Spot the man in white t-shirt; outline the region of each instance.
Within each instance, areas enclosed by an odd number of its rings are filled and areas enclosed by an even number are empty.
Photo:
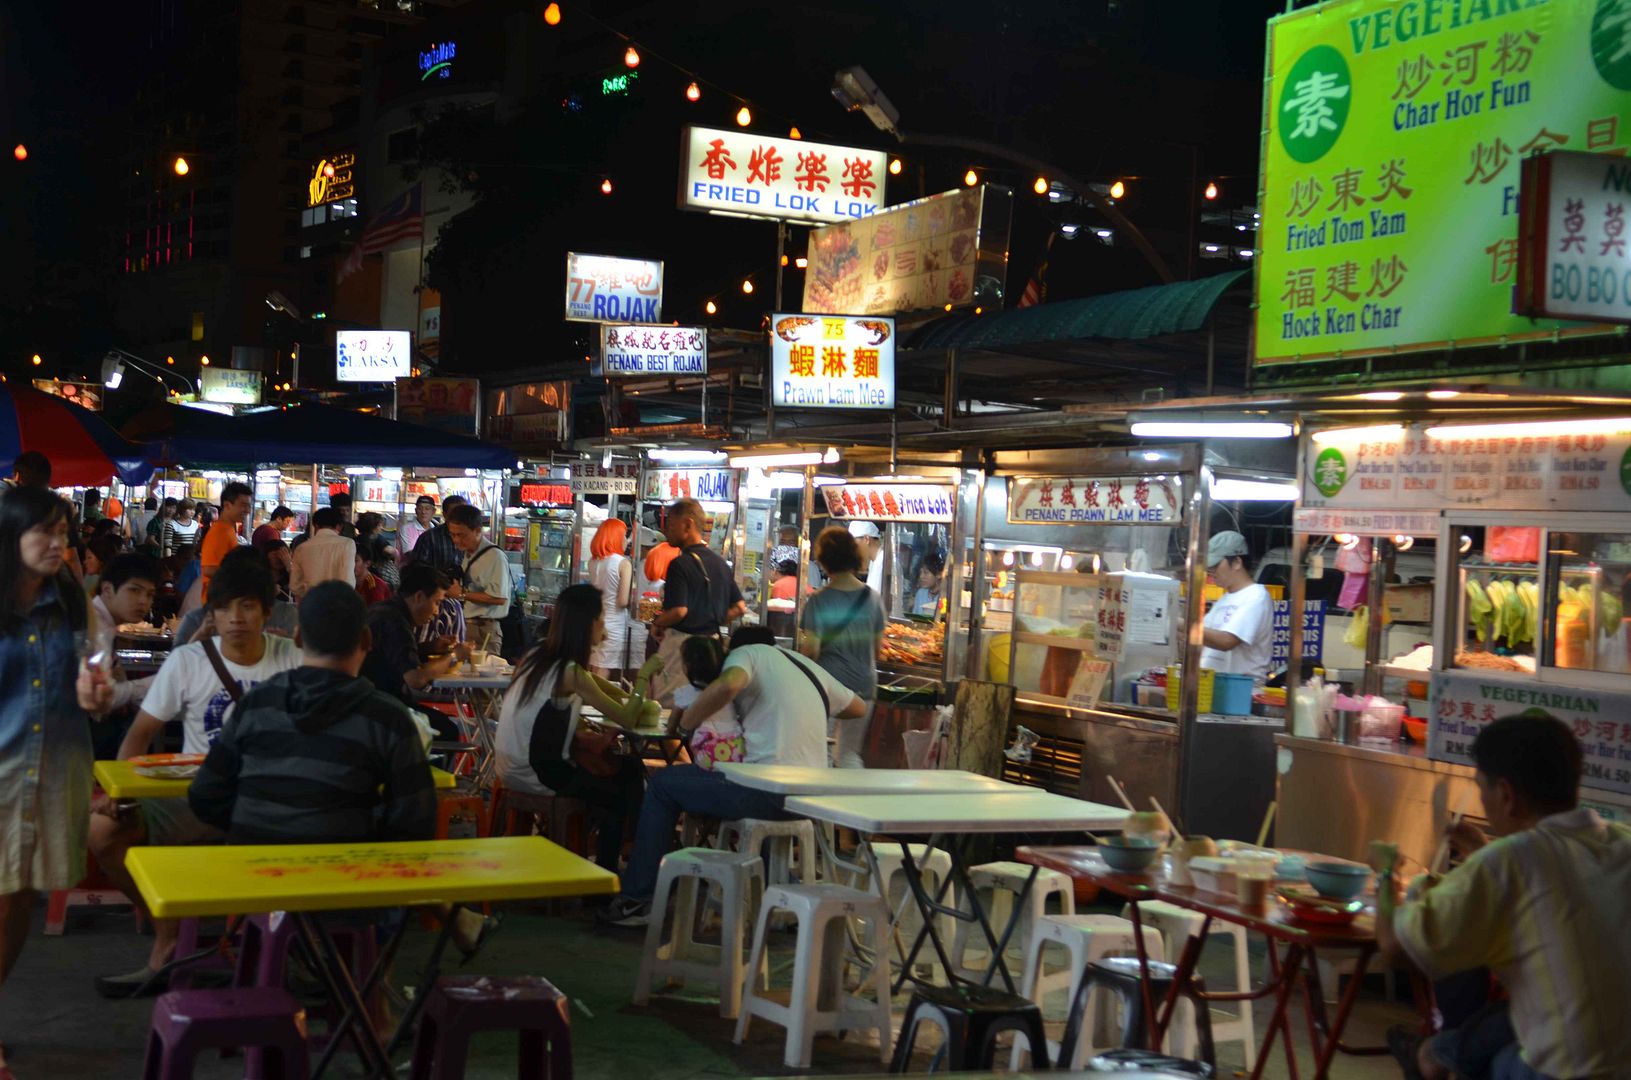
[[[176,648],[155,676],[117,755],[121,761],[149,752],[154,739],[169,721],[181,721],[184,753],[206,754],[241,696],[253,686],[301,664],[301,652],[293,641],[262,632],[273,603],[274,585],[265,561],[228,559],[212,578],[209,599],[217,636]],[[134,807],[100,800],[90,821],[90,847],[105,872],[134,903],[143,903],[125,867],[125,855],[132,846],[197,844],[220,838],[220,834],[196,819],[185,798],[139,799]],[[146,966],[130,974],[96,979],[99,994],[115,998],[163,992],[166,980],[154,976],[171,958],[177,934],[176,919],[154,919],[155,937]]]
[[[1212,606],[1204,618],[1202,668],[1224,673],[1245,674],[1261,679],[1267,676],[1272,654],[1272,600],[1266,588],[1255,582],[1248,564],[1248,548],[1245,538],[1236,531],[1223,531],[1212,536],[1208,546],[1206,565],[1212,580],[1226,591]]]
[[[743,729],[746,762],[819,767],[827,766],[826,734],[828,718],[854,719],[866,714],[866,703],[809,659],[776,646],[767,627],[747,627],[735,632],[720,677],[706,687],[680,720],[687,732],[706,718],[734,704]],[[683,764],[659,770],[649,780],[621,893],[600,917],[610,925],[637,927],[647,924],[661,860],[672,844],[681,812],[732,820],[744,818],[782,820],[784,797],[729,782],[720,772]]]

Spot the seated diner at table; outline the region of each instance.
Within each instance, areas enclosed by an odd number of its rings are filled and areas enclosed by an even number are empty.
[[[1495,974],[1510,1000],[1488,1004],[1460,1025],[1422,1041],[1414,1065],[1426,1080],[1455,1076],[1478,1080],[1556,1080],[1631,1076],[1631,1028],[1625,1014],[1631,1003],[1631,935],[1625,931],[1625,902],[1631,894],[1631,825],[1603,821],[1593,810],[1577,805],[1584,758],[1579,742],[1565,724],[1544,714],[1497,719],[1479,732],[1471,747],[1485,816],[1497,837],[1487,841],[1481,831],[1463,823],[1451,838],[1470,855],[1436,883],[1406,903],[1394,878],[1385,875],[1378,888],[1377,938],[1383,954],[1436,980],[1483,968]]]
[[[592,650],[604,640],[602,594],[594,585],[578,584],[565,588],[557,598],[547,637],[523,657],[503,701],[496,736],[497,774],[506,789],[541,796],[558,795],[586,802],[599,831],[596,861],[603,868],[616,872],[626,830],[639,816],[645,782],[643,765],[636,756],[604,757],[600,766],[582,751],[588,732],[577,711],[582,703],[596,708],[611,725],[623,714],[628,694],[590,672]]]
[[[858,718],[866,713],[866,703],[811,660],[777,646],[768,627],[743,627],[734,633],[720,676],[707,686],[680,718],[680,727],[688,733],[704,720],[734,705],[742,728],[745,762],[822,767],[829,765],[826,737],[829,718]],[[649,782],[620,896],[604,912],[601,919],[612,926],[639,927],[647,924],[661,860],[673,844],[676,826],[682,812],[726,819],[782,819],[784,797],[729,782],[720,772],[691,765],[671,765],[655,773]]]
[[[165,724],[176,719],[182,723],[184,753],[206,753],[244,693],[259,683],[299,665],[299,651],[292,641],[263,632],[273,590],[272,577],[258,554],[245,547],[259,562],[227,556],[212,579],[209,602],[216,636],[175,648],[157,674],[118,752],[120,761],[148,753]],[[206,843],[221,839],[219,830],[197,819],[184,798],[139,799],[134,806],[101,798],[95,804],[90,829],[90,849],[112,882],[138,905],[142,900],[125,866],[125,854],[132,846]],[[145,965],[131,974],[98,978],[97,990],[108,998],[162,992],[165,980],[153,977],[171,958],[177,934],[176,920],[154,920],[154,939]]]
[[[401,588],[394,597],[366,609],[371,642],[361,672],[379,690],[412,705],[437,679],[448,675],[463,661],[469,659],[470,648],[466,643],[453,646],[442,654],[421,659],[417,637],[418,631],[434,618],[446,593],[447,575],[426,563],[414,563],[401,570]],[[457,741],[461,735],[454,721],[438,713],[430,718],[440,739]]]

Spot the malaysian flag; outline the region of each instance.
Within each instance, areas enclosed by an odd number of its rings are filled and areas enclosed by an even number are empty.
[[[394,244],[412,237],[422,237],[423,227],[422,184],[415,184],[374,214],[342,266],[339,275],[342,279],[359,270],[363,256],[382,252]]]
[[[1049,235],[1042,258],[1035,273],[1027,283],[1016,306],[1022,308],[1039,304],[1045,300],[1046,294],[1045,276],[1052,244],[1057,232]]]

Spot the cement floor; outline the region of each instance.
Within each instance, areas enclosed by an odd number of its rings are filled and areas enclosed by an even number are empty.
[[[790,1075],[782,1065],[782,1031],[766,1022],[755,1022],[744,1047],[732,1046],[733,1024],[718,1017],[717,1000],[707,988],[657,993],[648,1008],[635,1008],[629,1000],[642,939],[638,932],[597,928],[586,912],[550,915],[532,907],[509,909],[502,930],[466,971],[497,975],[531,973],[546,975],[573,999],[574,1072],[582,1080],[629,1080]],[[44,907],[20,963],[0,993],[0,1037],[8,1046],[17,1080],[107,1080],[139,1076],[151,1000],[110,1002],[95,996],[93,975],[129,971],[141,964],[149,941],[136,933],[127,908],[74,910],[65,936],[48,938],[39,933]],[[883,1072],[875,1045],[818,1038],[810,1075],[873,1074]],[[1385,1003],[1375,982],[1363,994],[1345,1040],[1354,1045],[1378,1044],[1388,1024],[1411,1021],[1409,1005]],[[471,1080],[515,1076],[514,1040],[496,1036],[479,1040],[469,1073]],[[1390,1057],[1339,1057],[1331,1076],[1343,1080],[1398,1077]],[[416,929],[409,934],[397,971],[419,971],[429,954],[431,936]],[[242,1060],[211,1058],[198,1073],[200,1080],[242,1076]],[[1244,1065],[1238,1043],[1219,1046],[1221,1076],[1232,1076]],[[1216,948],[1202,969],[1220,986],[1229,969],[1224,949]],[[1303,1056],[1302,1075],[1311,1073],[1301,1008],[1292,1016]],[[1278,1050],[1264,1074],[1277,1080],[1288,1075]],[[352,1075],[351,1063],[330,1075]],[[1259,1034],[1268,1010],[1258,1009]],[[1254,962],[1261,976],[1262,956]]]

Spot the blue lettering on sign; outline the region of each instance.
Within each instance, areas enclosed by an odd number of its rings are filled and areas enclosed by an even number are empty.
[[[456,54],[456,42],[445,42],[431,45],[429,49],[418,54],[418,68],[421,72],[421,82],[434,77],[445,79],[450,77],[452,63]]]
[[[1326,608],[1324,600],[1310,600],[1304,602],[1302,636],[1302,654],[1304,660],[1320,661],[1321,657]],[[1271,665],[1288,665],[1290,657],[1291,613],[1290,600],[1272,601],[1273,610]]]

